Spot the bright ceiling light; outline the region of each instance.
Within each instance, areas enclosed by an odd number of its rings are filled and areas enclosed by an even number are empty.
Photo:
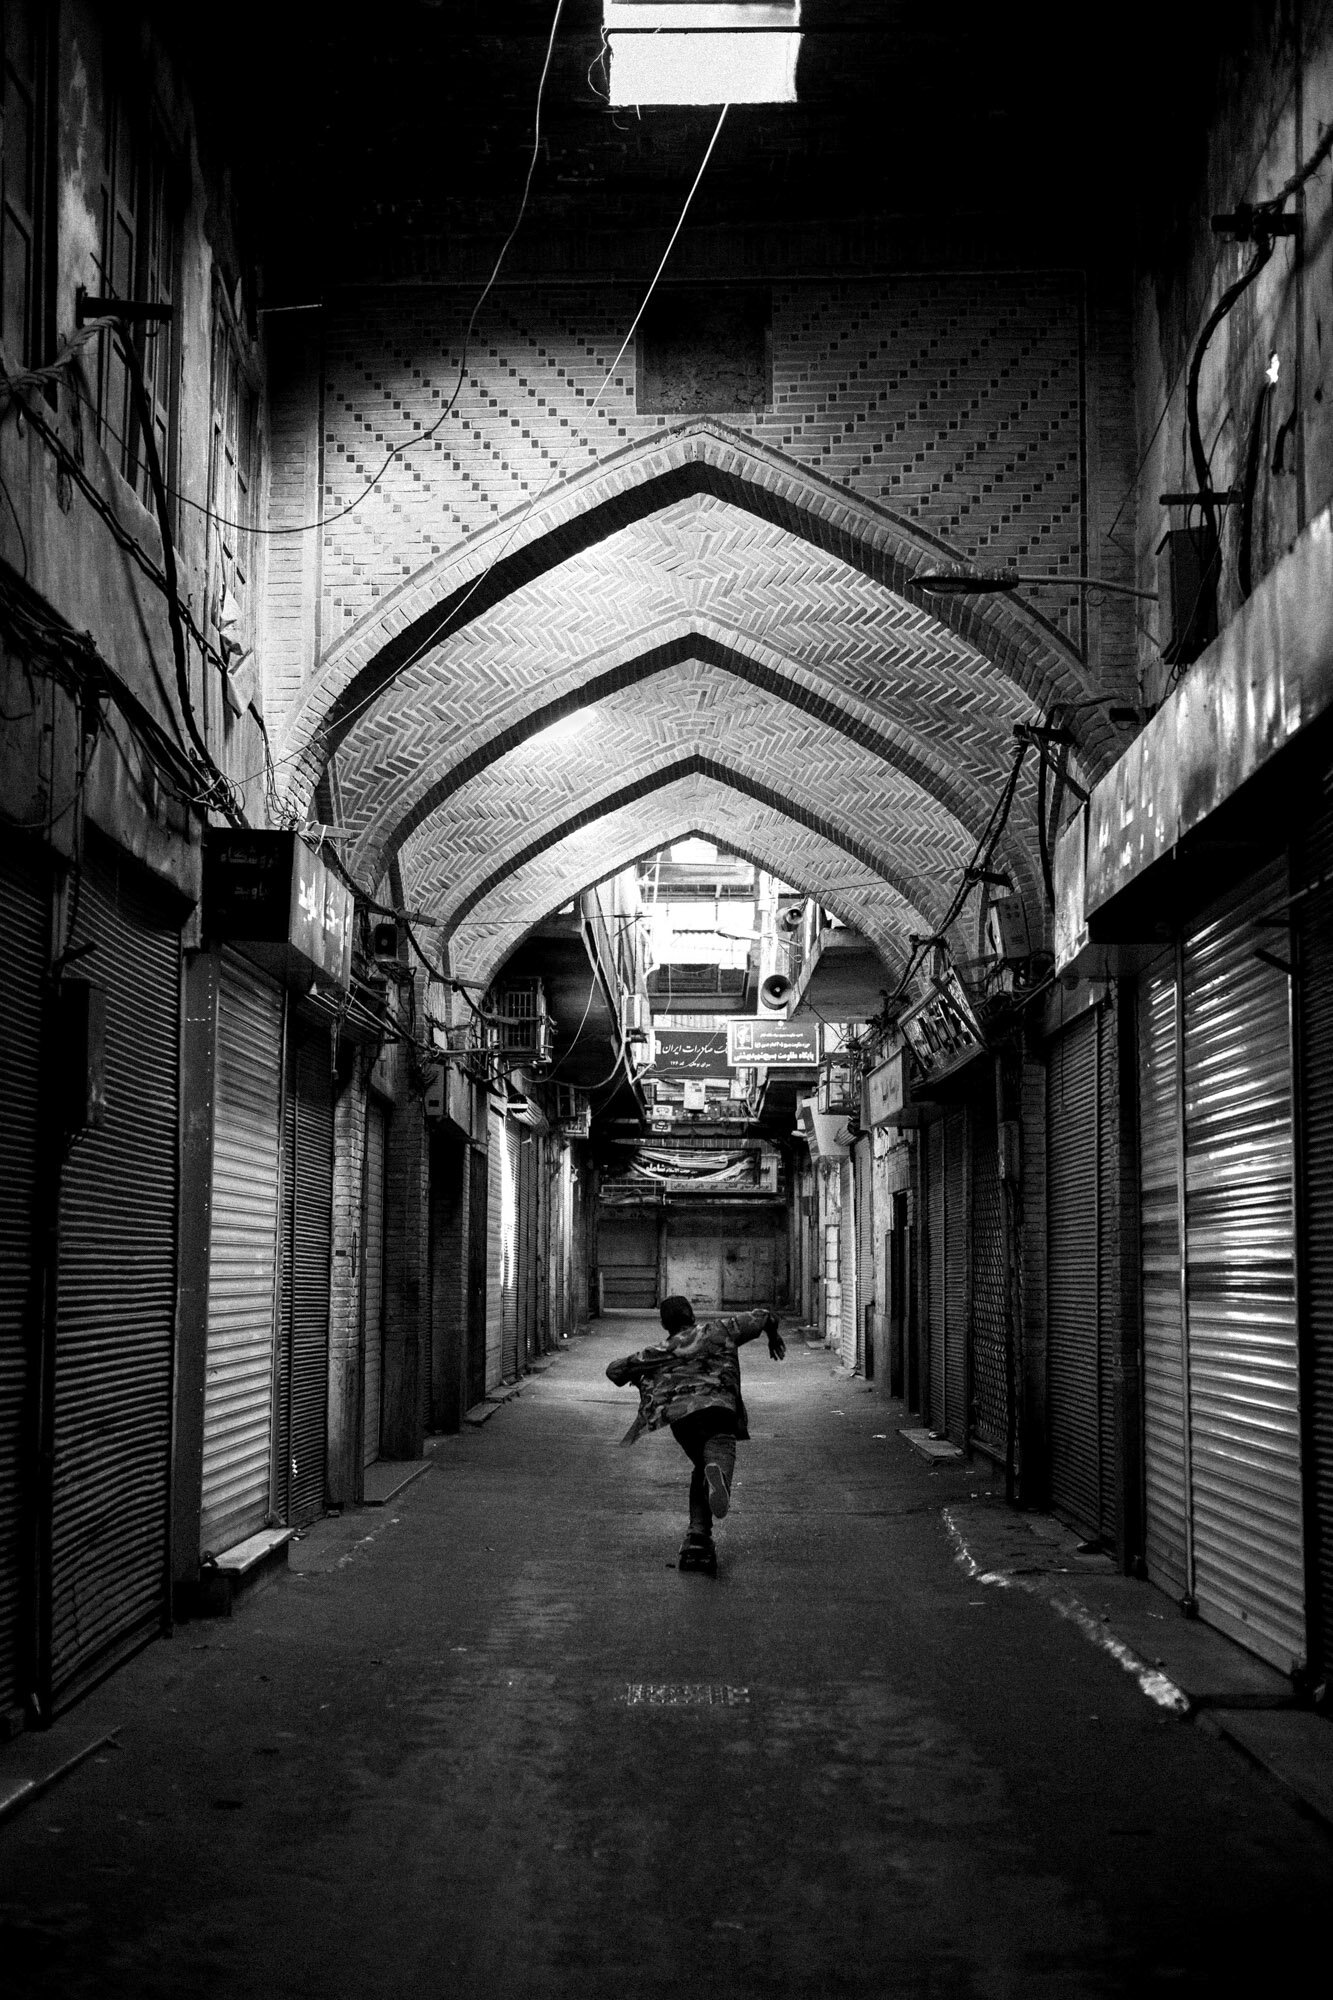
[[[610,103],[620,106],[795,102],[801,0],[604,0],[604,26],[610,49]]]

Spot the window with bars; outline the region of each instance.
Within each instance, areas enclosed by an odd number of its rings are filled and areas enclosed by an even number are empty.
[[[46,255],[49,73],[48,13],[38,0],[5,0],[0,16],[3,81],[0,139],[0,333],[6,370],[12,373],[41,364],[49,355],[52,305],[47,280],[51,259]]]
[[[233,671],[251,647],[253,532],[258,483],[258,391],[244,331],[220,283],[214,290],[211,368],[211,422],[209,492],[209,600],[222,651]]]
[[[99,252],[94,260],[95,290],[103,296],[172,307],[175,301],[179,235],[171,158],[164,137],[152,119],[139,117],[123,92],[110,93],[104,131]],[[108,330],[101,336],[98,385],[99,420],[108,457],[146,505],[153,505],[145,447],[121,340],[133,339],[141,363],[154,436],[164,479],[170,485],[174,477],[175,324],[169,319],[161,323],[135,326],[121,335]]]

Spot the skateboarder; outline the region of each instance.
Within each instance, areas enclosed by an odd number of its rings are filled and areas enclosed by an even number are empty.
[[[689,1495],[689,1528],[679,1556],[678,1568],[716,1574],[716,1553],[711,1533],[713,1520],[723,1518],[729,1509],[737,1440],[749,1439],[748,1423],[740,1385],[739,1347],[765,1333],[771,1358],[781,1360],[786,1352],[774,1312],[758,1311],[696,1323],[691,1301],[680,1294],[664,1299],[658,1311],[667,1339],[607,1366],[606,1375],[619,1387],[633,1382],[640,1394],[640,1410],[622,1442],[631,1445],[643,1432],[668,1425],[693,1466]]]

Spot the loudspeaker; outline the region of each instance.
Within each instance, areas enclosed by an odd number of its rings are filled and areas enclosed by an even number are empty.
[[[801,926],[803,914],[802,905],[793,905],[780,912],[777,921],[777,928],[788,934],[794,934]]]
[[[393,921],[381,921],[373,926],[371,936],[372,955],[378,960],[385,961],[397,960],[399,940],[397,923]]]
[[[793,991],[793,983],[785,974],[773,973],[762,982],[760,988],[760,999],[766,1007],[775,1008],[785,1006]]]

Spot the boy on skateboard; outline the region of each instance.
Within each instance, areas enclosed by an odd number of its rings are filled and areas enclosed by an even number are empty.
[[[645,1431],[668,1425],[693,1466],[689,1495],[689,1527],[677,1567],[716,1575],[716,1552],[712,1537],[712,1520],[723,1518],[729,1509],[737,1441],[750,1437],[740,1383],[739,1347],[764,1333],[772,1359],[781,1360],[786,1352],[774,1312],[759,1311],[697,1323],[690,1300],[680,1294],[664,1299],[658,1311],[667,1339],[607,1366],[606,1375],[617,1387],[632,1383],[639,1389],[640,1410],[622,1442],[630,1445]]]

